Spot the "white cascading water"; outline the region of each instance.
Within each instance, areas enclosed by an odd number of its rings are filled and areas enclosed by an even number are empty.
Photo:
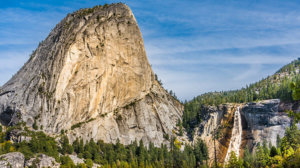
[[[232,151],[235,152],[235,153],[238,158],[239,154],[239,151],[242,140],[242,128],[241,117],[239,108],[239,106],[235,112],[234,117],[234,123],[232,131],[232,135],[230,141],[230,142],[225,159],[225,163],[229,162],[230,154]]]

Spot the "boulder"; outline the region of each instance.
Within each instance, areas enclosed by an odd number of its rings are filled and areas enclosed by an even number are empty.
[[[26,160],[25,166],[27,166],[27,167],[35,165],[38,168],[50,167],[53,168],[59,168],[60,166],[60,164],[56,162],[54,158],[52,157],[50,157],[44,154],[41,154],[36,157],[37,158],[32,158],[27,161]]]
[[[83,163],[85,163],[84,160],[84,159],[79,158],[75,155],[68,155],[75,165]]]
[[[75,165],[76,165],[80,164],[85,163],[84,160],[84,159],[79,158],[75,155],[68,155],[71,159]],[[93,163],[93,168],[96,168],[101,167],[99,164]]]
[[[0,168],[24,168],[24,165],[25,159],[23,154],[19,152],[11,152],[13,153],[8,153],[0,156]]]

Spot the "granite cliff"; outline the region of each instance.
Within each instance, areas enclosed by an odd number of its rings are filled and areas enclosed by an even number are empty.
[[[213,137],[215,133],[217,137],[216,144],[216,148],[217,158],[219,163],[224,163],[226,154],[230,145],[230,141],[233,135],[234,123],[236,122],[234,119],[234,114],[239,107],[242,129],[242,141],[239,148],[241,156],[246,146],[252,151],[259,143],[261,144],[265,141],[276,146],[277,136],[283,137],[285,132],[286,127],[290,126],[292,120],[285,111],[293,109],[292,110],[300,113],[299,102],[291,103],[282,102],[278,99],[272,99],[270,100],[266,100],[249,103],[229,103],[217,106],[203,106],[201,110],[202,112],[202,121],[199,126],[195,131],[195,135],[192,141],[197,141],[197,137],[203,139],[208,144],[208,148],[210,159],[209,164],[212,165],[214,160],[214,152]]]
[[[122,144],[128,144],[135,140],[143,139],[146,144],[152,141],[156,146],[167,141],[163,138],[163,134],[172,134],[172,130],[176,128],[176,122],[182,118],[183,105],[166,92],[156,79],[146,56],[142,36],[134,16],[128,6],[120,3],[79,10],[65,17],[51,32],[32,54],[27,63],[5,84],[0,89],[0,120],[2,125],[14,125],[20,122],[24,122],[29,126],[33,126],[49,134],[59,134],[62,130],[67,134],[71,141],[80,136],[85,140],[93,139],[97,140],[101,139],[105,142],[116,142],[118,138]]]
[[[226,156],[226,152],[230,142],[231,135],[233,124],[234,124],[233,119],[234,113],[237,108],[236,104],[229,103],[216,106],[202,106],[201,110],[202,112],[201,118],[202,120],[199,126],[195,131],[195,135],[192,142],[196,142],[199,138],[205,141],[208,145],[209,161],[209,165],[212,165],[215,157],[214,154],[215,154],[214,150],[216,149],[216,155],[219,163],[223,163]],[[214,143],[214,135],[216,135],[216,140]]]
[[[249,149],[253,149],[258,143],[262,144],[265,141],[272,144],[272,145],[276,146],[277,136],[283,137],[285,132],[286,127],[290,126],[292,119],[287,115],[286,111],[291,109],[290,108],[295,106],[294,112],[298,112],[300,111],[298,103],[288,103],[282,102],[278,99],[269,99],[271,100],[266,100],[253,103],[246,103],[242,108],[241,113],[244,133],[243,131],[244,144],[244,148],[247,145]]]

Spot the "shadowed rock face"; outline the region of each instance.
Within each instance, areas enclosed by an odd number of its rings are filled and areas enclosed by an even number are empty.
[[[290,119],[285,112],[279,109],[280,101],[279,99],[273,99],[271,100],[266,100],[255,103],[248,103],[243,106],[241,113],[243,117],[244,121],[242,122],[246,122],[247,126],[244,126],[245,132],[248,136],[246,141],[250,148],[250,149],[259,143],[263,144],[263,141],[270,142],[274,145],[276,145],[276,139],[277,135],[284,136],[285,128],[290,125],[291,121],[291,117]]]
[[[85,140],[92,139],[96,140],[101,139],[107,142],[115,142],[119,138],[121,143],[128,144],[132,141],[142,139],[146,144],[150,141],[157,145],[164,142],[163,134],[171,134],[177,120],[181,118],[183,108],[181,104],[166,92],[155,79],[150,65],[147,59],[141,34],[135,19],[131,11],[126,5],[120,3],[107,6],[81,10],[69,15],[60,22],[40,45],[32,55],[30,59],[13,78],[0,88],[0,108],[1,122],[6,125],[20,121],[25,121],[30,127],[35,121],[39,127],[42,126],[47,133],[58,133],[62,130],[68,130],[67,134],[72,141],[76,137],[81,137]],[[16,115],[17,111],[21,115]]]

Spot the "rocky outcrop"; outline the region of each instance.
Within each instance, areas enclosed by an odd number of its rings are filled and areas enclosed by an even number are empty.
[[[30,60],[0,89],[0,122],[5,125],[13,125],[21,121],[25,121],[28,126],[36,125],[40,129],[50,134],[57,134],[64,129],[71,141],[78,137],[88,140],[92,138],[96,140],[101,139],[105,142],[116,142],[118,138],[122,144],[128,144],[135,140],[143,139],[146,144],[151,141],[157,146],[164,142],[163,134],[171,134],[177,122],[181,117],[183,109],[182,105],[165,91],[157,81],[146,56],[142,36],[132,12],[126,5],[120,3],[107,6],[96,7],[89,9],[83,9],[69,15],[57,25],[31,56]]]
[[[84,163],[84,159],[79,158],[75,155],[68,155],[75,165],[81,164]]]
[[[10,167],[17,168],[24,168],[24,165],[25,159],[23,154],[19,152],[11,152],[13,153],[8,153],[0,156],[0,167],[3,168],[12,168]]]
[[[39,168],[49,167],[54,168],[59,168],[60,166],[60,164],[56,162],[54,158],[43,154],[41,154],[35,158],[32,158],[27,161],[26,160],[25,166],[30,167],[30,166],[34,167],[32,166]]]
[[[6,139],[8,139],[13,142],[19,143],[23,141],[29,142],[32,139],[29,135],[28,137],[26,131],[18,129],[13,129],[8,132],[7,133]]]
[[[75,165],[84,164],[85,164],[84,159],[79,158],[75,155],[68,155]],[[102,167],[98,164],[93,163],[93,168],[95,168]]]
[[[243,136],[249,148],[251,149],[259,143],[261,144],[265,141],[272,144],[272,145],[276,145],[276,139],[278,134],[281,137],[283,137],[285,132],[285,128],[289,126],[291,122],[291,118],[284,112],[282,108],[279,108],[280,103],[280,99],[274,99],[270,100],[266,100],[258,102],[245,104],[241,110],[242,119],[243,125],[245,131]]]
[[[300,101],[296,101],[294,102],[280,102],[279,105],[278,110],[283,112],[292,110],[293,112],[300,113]]]

